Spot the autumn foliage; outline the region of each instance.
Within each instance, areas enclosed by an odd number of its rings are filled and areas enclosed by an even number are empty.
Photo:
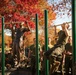
[[[48,21],[50,26],[52,22],[52,19],[53,21],[56,17],[56,14],[53,10],[52,6],[49,6],[49,5],[46,0],[1,0],[0,3],[0,16],[4,16],[5,18],[5,22],[12,22],[21,21],[25,21],[23,22],[27,21],[29,26],[32,28],[35,28],[35,14],[38,14],[39,16],[39,22],[40,26],[44,25],[44,11],[45,9],[48,10]],[[9,26],[11,27],[10,24]]]

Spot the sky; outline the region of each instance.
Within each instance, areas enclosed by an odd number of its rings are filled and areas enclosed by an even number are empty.
[[[71,3],[71,0],[64,0],[67,1],[66,4],[66,6],[62,6],[60,5],[57,11],[56,9],[55,12],[57,13],[56,18],[57,19],[53,21],[53,25],[54,24],[56,25],[61,24],[65,22],[71,22],[72,21],[72,17],[70,15],[71,15],[71,11],[68,10],[72,8],[72,7],[70,3]],[[50,5],[54,4],[55,6],[60,3],[62,3],[63,0],[48,0],[49,5]],[[69,12],[69,16],[67,13]],[[62,8],[62,9],[61,10],[61,8]],[[63,14],[65,15],[62,15]]]

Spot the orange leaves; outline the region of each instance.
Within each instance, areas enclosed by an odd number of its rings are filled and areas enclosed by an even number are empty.
[[[52,10],[51,13],[50,11],[48,15],[49,19],[50,20],[54,20],[56,17],[56,12],[55,14]]]
[[[53,10],[52,6],[49,6],[46,0],[38,0],[38,5],[37,5],[40,11],[41,11],[39,19],[40,19],[40,20],[39,24],[42,25],[44,25],[44,11],[45,9],[48,10],[48,21],[51,26],[52,20],[54,20],[56,17],[56,15],[54,11]]]
[[[26,32],[25,35],[26,36],[25,40],[24,40],[27,46],[29,46],[33,44],[33,40],[35,37],[35,33]]]

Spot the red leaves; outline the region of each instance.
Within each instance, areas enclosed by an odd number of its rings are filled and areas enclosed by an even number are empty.
[[[29,26],[34,29],[35,27],[35,23],[31,21],[27,23],[29,24]]]
[[[23,6],[20,4],[18,4],[16,8],[20,11],[21,10],[23,10]]]
[[[0,8],[4,7],[5,6],[9,3],[10,0],[0,0]]]
[[[15,7],[13,5],[9,4],[8,5],[7,7],[8,13],[12,13]]]
[[[21,4],[21,0],[14,0],[17,4]]]
[[[11,27],[9,28],[12,28],[12,24],[8,25]]]
[[[19,20],[20,16],[20,13],[16,12],[15,12],[13,16],[16,20]]]
[[[38,0],[14,0],[17,4],[21,4],[24,3],[25,5],[28,4],[30,5],[37,4]]]
[[[19,24],[16,24],[16,28],[20,28]]]
[[[20,21],[25,21],[26,19],[22,14],[21,16],[19,12],[15,12],[13,18],[14,16],[15,20]]]

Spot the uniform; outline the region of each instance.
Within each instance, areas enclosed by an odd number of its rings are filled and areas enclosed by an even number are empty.
[[[65,60],[65,69],[66,75],[70,75],[69,74],[71,68],[71,75],[72,73],[72,45],[71,47],[70,43],[67,43],[65,46],[66,53],[64,54],[66,54],[65,57],[66,55]]]

